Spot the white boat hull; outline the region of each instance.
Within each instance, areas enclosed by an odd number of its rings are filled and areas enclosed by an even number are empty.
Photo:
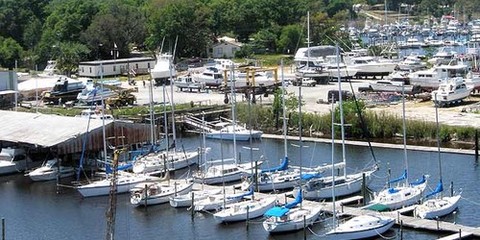
[[[401,186],[396,188],[398,191],[394,193],[389,192],[391,189],[386,189],[380,192],[370,203],[369,205],[380,204],[386,207],[391,210],[393,210],[405,207],[410,206],[417,203],[422,199],[424,191],[428,183],[426,182],[417,186]]]
[[[228,222],[244,221],[244,220],[256,218],[262,216],[266,211],[274,206],[277,200],[275,197],[271,197],[258,200],[251,200],[243,202],[234,203],[226,207],[225,209],[214,214],[214,218],[217,223]]]
[[[215,131],[216,132],[207,133],[206,136],[207,138],[216,139],[228,140],[232,140],[235,138],[236,141],[247,141],[251,139],[249,138],[256,139],[260,139],[262,134],[262,132],[260,131],[252,131],[252,135],[248,132],[243,134],[241,133],[235,133],[237,134],[229,133],[222,133]]]
[[[133,168],[133,173],[147,173],[162,172],[166,170],[171,171],[175,171],[189,166],[195,164],[194,158],[195,159],[198,157],[199,153],[198,151],[188,151],[186,152],[179,151],[175,152],[171,152],[167,154],[164,152],[158,153],[154,153],[143,157],[139,159],[134,163]],[[164,155],[168,156],[166,160]],[[165,164],[166,163],[167,167],[165,170]]]
[[[375,217],[379,219],[374,221],[368,221],[362,224],[363,225],[348,224],[344,227],[340,226],[333,230],[326,234],[333,237],[336,239],[359,239],[368,238],[383,234],[393,226],[396,220],[392,218],[383,217],[379,217]],[[348,221],[356,221],[360,217],[365,217],[360,215],[359,217],[355,217]]]
[[[290,232],[299,230],[304,228],[304,226],[308,226],[313,225],[320,215],[321,209],[320,207],[305,207],[300,208],[295,208],[290,210],[285,219],[280,218],[276,217],[271,217],[264,221],[262,225],[267,232],[271,233]]]
[[[437,199],[432,199],[428,200],[419,206],[415,210],[415,216],[426,219],[433,219],[447,215],[453,212],[458,206],[458,202],[462,195],[455,195],[457,196],[439,198]]]
[[[215,184],[219,184],[225,182],[231,182],[238,181],[242,179],[242,177],[246,175],[246,173],[242,171],[237,171],[235,172],[229,173],[223,175],[225,176],[200,177],[202,176],[196,177],[195,176],[195,181],[201,183],[212,185]]]
[[[146,196],[142,193],[135,192],[131,194],[130,203],[135,206],[146,206],[166,203],[170,201],[170,198],[179,195],[183,195],[191,192],[193,186],[193,182],[183,183],[176,182],[172,184],[178,184],[176,188],[168,185],[167,190],[163,190],[159,193]]]
[[[110,187],[111,179],[104,179],[99,181],[93,182],[89,184],[77,186],[76,188],[79,193],[84,197],[90,197],[108,195],[110,192]],[[124,193],[128,192],[139,183],[144,182],[149,180],[158,179],[158,178],[146,176],[128,176],[124,177],[120,176],[117,179],[117,193]]]
[[[33,181],[45,181],[54,180],[58,178],[63,178],[73,176],[75,173],[75,169],[72,167],[62,167],[64,166],[60,167],[60,172],[58,172],[58,169],[54,168],[53,169],[49,168],[44,168],[42,167],[35,170],[25,175],[27,176]]]
[[[362,183],[363,173],[359,173],[353,174],[348,175],[344,182],[339,184],[335,184],[335,196],[338,197],[351,195],[355,193],[360,192],[362,187]],[[303,187],[304,194],[304,198],[309,200],[326,199],[332,198],[332,184],[319,188],[311,188]],[[368,185],[371,181],[371,175],[375,170],[370,170],[372,171],[365,172],[365,181]],[[295,188],[294,191],[294,195],[296,195],[299,189]],[[336,181],[344,179],[342,177],[337,177]],[[331,183],[331,178],[329,177],[330,180],[325,181]]]
[[[221,193],[221,190],[214,190],[210,191],[196,191],[192,192],[189,194],[178,195],[174,197],[170,197],[170,198],[169,202],[172,207],[179,208],[184,207],[188,207],[192,206],[192,200],[197,201],[205,199],[209,196],[212,195],[216,195]],[[193,194],[193,199],[192,197]]]
[[[0,161],[0,174],[5,174],[21,172],[26,170],[26,162],[24,161],[17,161],[16,163],[12,163],[9,161]]]

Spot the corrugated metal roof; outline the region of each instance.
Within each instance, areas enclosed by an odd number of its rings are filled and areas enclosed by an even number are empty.
[[[24,143],[46,147],[50,147],[66,141],[72,139],[76,138],[87,132],[87,128],[88,126],[88,133],[102,127],[103,120],[91,119],[89,124],[87,118],[69,117],[53,115],[8,111],[0,111],[0,141],[4,141]],[[106,125],[111,124],[113,121],[104,120]]]

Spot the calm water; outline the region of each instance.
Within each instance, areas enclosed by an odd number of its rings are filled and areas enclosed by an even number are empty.
[[[0,177],[0,193],[2,203],[0,205],[0,216],[6,219],[6,239],[104,239],[106,226],[105,214],[108,204],[108,197],[82,198],[74,189],[62,189],[61,193],[56,193],[55,182],[32,182],[21,174]],[[260,220],[254,220],[247,232],[244,222],[226,225],[216,224],[210,214],[197,213],[193,222],[187,209],[173,209],[168,204],[141,208],[135,208],[129,205],[127,193],[118,196],[115,239],[290,239],[303,239],[303,232],[281,235],[270,236],[264,231]],[[480,204],[473,201],[479,198],[477,183],[480,181],[480,172],[472,156],[448,154],[442,154],[444,182],[448,186],[449,181],[455,181],[455,188],[463,188],[463,198],[459,204],[459,209],[455,215],[444,219],[471,226],[480,226]],[[402,150],[374,149],[381,168],[371,185],[372,190],[381,190],[386,180],[387,168],[391,169],[393,177],[400,176],[404,165]],[[430,174],[430,187],[434,188],[438,180],[437,152],[408,151],[410,175],[414,179],[424,174]],[[252,152],[245,148],[249,143],[238,143],[237,148],[243,161],[250,161],[251,154],[255,159],[263,155],[269,159],[264,164],[272,166],[278,163],[283,155],[283,142],[265,139],[260,142],[254,142],[253,146],[260,149]],[[302,152],[304,158],[302,165],[307,166],[330,163],[331,145],[306,142]],[[362,167],[372,159],[370,152],[367,148],[361,147],[347,146],[347,165],[353,169]],[[233,152],[232,142],[207,141],[207,145],[213,148],[207,158],[217,159],[222,155],[219,146],[223,145],[223,157],[231,157]],[[405,239],[435,239],[443,234],[435,234],[410,230],[405,230],[403,234]],[[308,233],[308,239],[320,239],[330,221],[316,224],[312,229],[316,234]],[[199,146],[201,138],[194,137],[182,140],[186,148]],[[288,149],[290,158],[298,165],[299,148],[289,145]],[[398,234],[398,227],[386,233],[387,237]],[[341,156],[341,146],[336,146],[337,162]]]

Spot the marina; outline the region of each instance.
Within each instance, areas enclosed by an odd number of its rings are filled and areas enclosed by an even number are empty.
[[[84,239],[86,235],[90,238],[98,238],[104,235],[105,211],[108,206],[108,197],[82,198],[74,189],[58,188],[54,182],[31,182],[21,174],[0,176],[0,191],[4,197],[0,211],[6,222],[6,236],[18,239],[34,238],[40,233],[47,239],[57,238]],[[116,235],[118,239],[154,238],[160,234],[185,239],[206,239],[213,234],[223,238],[238,237],[249,239],[268,239],[269,235],[261,227],[261,218],[249,221],[247,231],[245,222],[216,225],[211,213],[195,213],[193,219],[189,210],[172,208],[167,204],[135,208],[129,204],[129,194],[119,194],[117,201],[117,218]],[[438,220],[424,220],[402,215],[396,212],[380,213],[396,219],[397,226],[387,232],[386,236],[399,236],[400,230],[398,224],[403,223],[402,234],[405,239],[432,239],[458,234],[461,228],[462,236],[466,236],[470,233],[478,237],[478,203],[474,199],[478,198],[475,187],[468,183],[479,180],[475,161],[471,150],[451,150],[442,148],[442,154],[445,160],[445,168],[452,170],[445,173],[444,178],[455,180],[455,186],[462,188],[463,192],[458,211],[452,215]],[[374,143],[374,150],[381,162],[380,170],[375,176],[371,188],[378,191],[384,183],[388,168],[395,172],[401,170],[401,157],[396,159],[396,152],[400,153],[402,146],[398,145],[397,149],[391,148],[393,145]],[[269,161],[263,164],[269,166],[276,165],[283,154],[275,149],[281,146],[282,136],[264,135],[262,140],[253,142],[253,146],[263,150],[253,153],[254,157],[263,154],[269,156]],[[408,149],[411,162],[411,174],[416,176],[431,163],[436,161],[436,148],[417,148],[409,145]],[[304,152],[305,166],[320,165],[330,162],[327,158],[313,158],[320,152],[327,157],[330,151],[329,140],[312,142],[306,137],[304,144],[309,146]],[[317,239],[324,235],[329,225],[329,220],[320,220],[307,231],[307,239]],[[355,197],[354,199],[339,201],[337,210],[341,211],[346,215],[358,215],[370,211],[348,206],[346,202],[358,202],[362,197]],[[349,142],[348,148],[351,155],[348,158],[365,159],[369,152],[364,143]],[[210,158],[220,157],[219,140],[207,141],[207,146],[212,148]],[[304,233],[300,231],[283,235],[275,235],[275,239],[303,238]],[[67,226],[73,230],[67,235],[61,231],[44,231],[57,227],[59,219],[63,219],[61,226]],[[238,147],[242,162],[248,162],[248,151],[242,147],[250,145],[240,142]],[[200,144],[199,136],[183,139],[185,146]],[[331,211],[331,205],[327,202],[307,202],[322,206],[323,211]],[[217,189],[222,187],[211,187],[195,183],[193,189]],[[288,145],[291,158],[298,155],[298,148]],[[225,151],[232,151],[233,143],[226,142],[223,147]],[[352,168],[357,168],[365,163],[362,161],[354,161]],[[280,202],[285,202],[285,192],[276,196]],[[175,231],[181,224],[184,231]],[[26,212],[30,212],[35,217],[27,217]],[[428,173],[435,177],[435,169]],[[233,186],[228,186],[227,191],[233,191]],[[30,225],[28,232],[23,226]],[[42,225],[33,223],[42,220]],[[299,164],[298,160],[293,160],[293,164]],[[455,176],[461,172],[462,177]],[[337,145],[336,151],[341,151]]]

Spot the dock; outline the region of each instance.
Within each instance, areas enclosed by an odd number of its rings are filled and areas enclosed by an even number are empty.
[[[437,220],[424,219],[402,215],[404,213],[413,211],[415,206],[406,207],[395,211],[385,212],[378,212],[364,208],[347,206],[347,205],[352,203],[357,204],[364,200],[362,196],[355,196],[339,200],[335,203],[337,215],[344,216],[356,216],[368,214],[371,215],[381,215],[390,217],[395,219],[395,224],[398,226],[419,230],[437,232],[452,233],[441,240],[458,239],[469,237],[480,237],[480,228],[461,225],[459,224]],[[324,212],[333,213],[333,206],[332,202],[319,202],[304,200],[302,204],[311,206],[316,205],[322,207]],[[283,204],[294,200],[291,195],[291,191],[286,193],[281,193],[276,195],[279,203]],[[197,184],[196,182],[193,189],[210,189],[221,188],[221,186],[216,186]],[[224,189],[228,194],[237,191],[234,186],[229,186]],[[255,192],[255,196],[263,197],[272,196],[272,194],[260,193]]]

